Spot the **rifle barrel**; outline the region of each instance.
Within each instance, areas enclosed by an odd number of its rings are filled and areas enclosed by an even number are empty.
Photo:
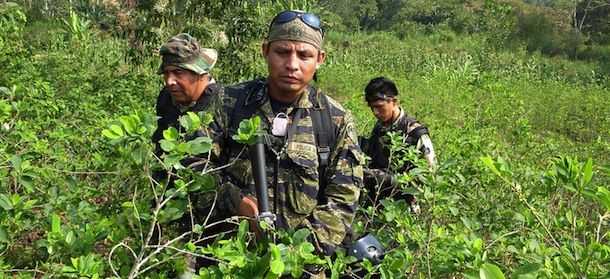
[[[267,188],[268,188],[266,169],[265,154],[263,136],[259,135],[255,144],[249,147],[251,165],[253,177],[255,184],[256,194],[258,202],[258,208],[260,213],[269,213],[269,205]]]

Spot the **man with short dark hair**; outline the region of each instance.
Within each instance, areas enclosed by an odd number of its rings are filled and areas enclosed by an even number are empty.
[[[226,182],[221,185],[219,191],[218,211],[228,216],[237,215],[254,217],[258,215],[252,172],[246,152],[240,153],[244,146],[232,140],[240,120],[259,115],[264,135],[266,157],[269,203],[272,211],[276,216],[275,226],[281,228],[309,228],[313,233],[312,240],[318,251],[330,255],[349,233],[356,209],[362,181],[362,154],[357,144],[357,136],[352,116],[337,102],[310,85],[316,71],[324,61],[326,54],[322,48],[323,36],[319,18],[313,14],[300,11],[285,11],[278,14],[271,22],[267,36],[262,45],[262,52],[268,68],[268,76],[264,79],[254,80],[226,88],[224,107],[215,117],[219,126],[221,150],[227,162],[233,162],[225,172]]]
[[[407,162],[395,169],[390,169],[390,143],[388,135],[391,131],[402,135],[403,143],[420,151],[422,157],[426,159],[430,168],[434,168],[436,164],[434,149],[427,128],[418,122],[415,118],[408,116],[398,101],[398,89],[393,81],[384,77],[378,77],[371,80],[365,88],[365,99],[378,121],[374,127],[370,138],[360,143],[364,152],[371,158],[371,162],[365,170],[364,183],[368,191],[369,202],[377,201],[383,198],[390,197],[393,193],[398,195],[396,180],[394,174],[404,172],[413,167],[412,162]],[[413,210],[418,211],[412,195],[399,195],[410,203]]]

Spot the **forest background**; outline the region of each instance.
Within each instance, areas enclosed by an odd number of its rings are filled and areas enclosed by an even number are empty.
[[[27,0],[10,2],[2,0],[0,4],[0,278],[82,278],[121,277],[171,278],[184,269],[184,254],[202,255],[219,261],[218,266],[200,270],[201,278],[277,278],[282,274],[301,276],[305,264],[325,265],[335,277],[352,272],[349,257],[319,258],[312,254],[303,232],[276,232],[276,243],[254,243],[243,222],[232,241],[200,246],[210,224],[195,224],[189,235],[180,235],[170,224],[189,212],[188,193],[214,188],[208,174],[194,181],[186,180],[173,190],[150,182],[150,169],[165,165],[167,158],[157,159],[151,153],[150,135],[154,129],[154,103],[163,81],[155,74],[160,61],[156,49],[171,35],[185,31],[199,38],[204,46],[219,49],[220,59],[212,75],[226,84],[266,75],[259,48],[273,14],[284,9],[302,9],[319,14],[325,24],[328,59],[319,72],[319,86],[353,112],[361,134],[366,135],[375,122],[361,95],[369,79],[382,75],[396,80],[405,109],[429,126],[441,165],[434,174],[421,167],[401,175],[403,190],[417,195],[423,212],[417,216],[409,215],[405,202],[385,200],[382,206],[361,208],[355,226],[360,233],[374,232],[389,250],[381,265],[362,264],[369,273],[388,278],[610,278],[610,251],[608,230],[610,217],[610,2],[598,0],[571,1],[463,0],[432,1],[416,0],[259,1],[247,0],[210,1],[202,0]],[[173,151],[174,159],[208,148],[205,141],[190,143],[169,132],[165,138],[184,148]],[[156,225],[169,228],[158,243],[151,242],[147,232]],[[187,130],[206,123],[205,118],[194,117],[182,121]],[[410,154],[401,144],[394,144],[396,163]],[[158,206],[150,206],[154,196]]]

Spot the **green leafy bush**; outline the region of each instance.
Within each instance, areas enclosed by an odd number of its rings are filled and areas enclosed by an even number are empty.
[[[150,139],[155,123],[152,108],[162,81],[155,75],[159,60],[152,52],[142,51],[137,61],[129,59],[136,40],[101,29],[94,8],[63,10],[67,0],[37,14],[31,11],[45,3],[34,1],[29,11],[12,4],[0,4],[0,188],[0,275],[11,277],[139,277],[172,278],[184,270],[190,253],[219,263],[197,271],[202,278],[248,278],[255,274],[277,279],[281,275],[299,277],[308,265],[324,266],[334,277],[361,269],[384,278],[418,277],[519,278],[601,278],[608,275],[608,236],[610,165],[608,80],[602,62],[594,59],[604,48],[578,49],[590,61],[575,61],[528,52],[526,48],[494,48],[488,42],[508,37],[506,32],[490,38],[485,33],[452,32],[452,23],[440,23],[434,28],[412,25],[414,32],[405,32],[400,39],[390,32],[361,33],[327,32],[328,59],[319,71],[319,86],[352,111],[362,134],[367,133],[375,122],[364,101],[362,89],[373,76],[385,75],[398,82],[402,106],[429,126],[441,166],[430,172],[420,161],[411,172],[400,174],[401,191],[416,195],[423,211],[418,215],[409,214],[406,202],[388,199],[360,210],[354,226],[359,233],[374,232],[389,250],[381,265],[357,264],[340,252],[334,259],[315,256],[305,230],[287,232],[268,229],[269,239],[257,239],[243,217],[221,221],[235,226],[235,234],[221,239],[209,234],[208,216],[194,216],[204,221],[191,224],[187,232],[176,228],[174,220],[192,216],[189,198],[198,193],[214,194],[215,174],[194,171],[183,165],[181,159],[210,149],[209,138],[185,139],[185,135],[169,129],[164,135],[163,147],[167,155],[156,159]],[[240,80],[265,72],[257,51],[269,17],[286,6],[313,8],[312,2],[302,1],[252,5],[248,0],[224,5],[215,0],[192,11],[192,16],[200,12],[211,15],[209,21],[191,21],[183,27],[214,37],[224,30],[228,40],[221,44],[221,65],[213,74],[222,80]],[[149,51],[181,26],[181,21],[163,27],[173,10],[151,11],[155,6],[137,6],[136,21],[149,14],[154,24],[134,34],[150,40]],[[491,2],[492,9],[483,11],[498,20],[484,28],[507,26],[500,16],[513,14],[505,5]],[[179,123],[190,132],[209,124],[210,116],[189,114]],[[151,182],[152,170],[173,170],[181,178],[172,185]],[[418,155],[398,144],[395,164]],[[255,132],[256,120],[243,123],[243,140]],[[218,16],[231,15],[237,22],[218,23]],[[38,22],[43,13],[59,18]],[[485,26],[475,20],[467,26]]]

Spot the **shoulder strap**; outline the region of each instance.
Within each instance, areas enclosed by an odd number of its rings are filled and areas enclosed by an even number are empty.
[[[419,126],[415,128],[408,133],[408,136],[414,137],[418,139],[422,136],[429,133],[427,128],[424,126]]]
[[[223,109],[230,110],[228,117],[228,125],[225,137],[223,140],[226,147],[222,151],[220,155],[220,161],[226,164],[233,149],[239,148],[237,143],[232,139],[232,135],[238,132],[240,122],[245,119],[250,118],[256,111],[259,105],[259,103],[250,100],[254,94],[264,86],[264,82],[260,79],[251,82],[251,84],[248,84],[245,90],[234,90],[230,88],[225,88],[225,95],[236,98],[235,104],[232,107],[228,106],[224,106]]]
[[[312,124],[317,144],[318,155],[320,161],[319,163],[321,168],[325,168],[329,163],[330,156],[336,140],[336,132],[332,120],[328,100],[325,94],[318,92],[312,87],[309,92],[314,95],[317,100],[313,103],[314,107],[311,113]]]
[[[230,119],[229,128],[230,133],[236,132],[239,127],[240,122],[245,119],[250,118],[256,111],[258,107],[259,103],[255,100],[251,100],[253,95],[264,86],[264,82],[261,80],[254,80],[245,92],[239,92],[237,95],[237,99],[235,104],[230,113],[229,118]]]
[[[427,128],[424,126],[419,126],[407,133],[407,144],[412,145],[416,145],[419,140],[421,137],[422,136],[429,133]]]
[[[312,86],[309,93],[314,96],[313,109],[311,112],[312,124],[317,145],[317,149],[319,161],[319,167],[318,169],[320,186],[318,198],[319,203],[325,203],[325,195],[323,194],[327,183],[326,176],[326,170],[330,160],[330,156],[336,143],[336,125],[333,123],[327,96],[321,92],[317,92]]]

